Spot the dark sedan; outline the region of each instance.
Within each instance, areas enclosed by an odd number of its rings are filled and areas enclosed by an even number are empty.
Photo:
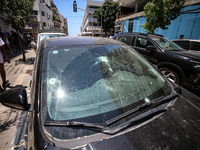
[[[146,150],[153,149],[194,150],[200,149],[200,99],[191,93],[168,80],[137,52],[133,49],[125,44],[116,40],[100,38],[70,37],[46,39],[42,41],[37,51],[31,87],[30,103],[27,103],[27,99],[25,89],[19,88],[5,91],[0,97],[1,103],[6,106],[29,111],[28,140],[28,150],[64,150],[68,149],[83,150],[123,150]]]

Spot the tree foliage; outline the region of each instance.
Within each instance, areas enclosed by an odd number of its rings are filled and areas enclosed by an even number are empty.
[[[117,14],[120,12],[120,7],[118,3],[116,2],[111,2],[108,0],[106,0],[101,7],[96,10],[95,9],[94,18],[97,18],[97,24],[101,25],[101,12],[102,14],[102,25],[103,33],[104,31],[106,35],[108,33],[113,35],[114,33],[114,27]]]
[[[1,0],[0,3],[1,8],[0,11],[0,20],[3,24],[8,25],[9,25],[14,29],[15,29],[17,33],[29,23],[33,23],[35,20],[33,14],[32,16],[34,1],[36,0]],[[25,54],[22,46],[23,60],[24,62],[25,60]],[[22,41],[21,43],[20,41],[21,45],[22,45]]]
[[[171,21],[172,20],[176,19],[180,14],[179,14],[185,2],[185,0],[153,0],[152,2],[148,2],[144,7],[144,11],[143,15],[146,19],[146,21],[142,26],[146,31],[148,33],[154,33],[154,31],[156,28],[160,28],[164,30],[169,28],[166,26],[170,25]]]
[[[34,2],[36,0],[2,0],[4,1],[0,1],[0,5],[2,6],[0,10],[0,18],[3,24],[7,25],[11,25],[11,27],[17,31],[19,31],[23,28],[34,19],[33,18],[30,14],[31,12],[32,14]]]

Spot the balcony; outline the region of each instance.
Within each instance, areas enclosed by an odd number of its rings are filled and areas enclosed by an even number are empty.
[[[52,7],[52,11],[56,14],[59,14],[58,9],[54,7]]]
[[[54,27],[56,27],[60,28],[61,26],[61,24],[59,22],[55,21],[54,22]]]

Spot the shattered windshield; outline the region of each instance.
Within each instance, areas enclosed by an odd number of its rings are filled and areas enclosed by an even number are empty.
[[[171,88],[163,77],[136,52],[131,48],[123,45],[89,45],[85,46],[76,46],[47,49],[44,50],[42,81],[42,104],[43,120],[56,120],[60,121],[75,120],[83,120],[87,122],[89,118],[93,118],[91,122],[105,122],[105,121],[129,110],[131,105],[138,105],[142,103],[149,102],[153,99],[163,96],[169,95],[171,92]]]
[[[148,35],[148,37],[149,37],[153,40],[165,50],[168,51],[172,50],[183,51],[183,49],[176,44],[170,40],[164,37],[153,35]]]

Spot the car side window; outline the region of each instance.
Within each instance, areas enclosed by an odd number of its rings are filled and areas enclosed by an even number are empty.
[[[135,38],[135,42],[134,46],[144,48],[146,48],[146,46],[153,45],[150,41],[144,38],[138,37]]]
[[[190,49],[191,50],[196,50],[200,51],[200,42],[191,42]]]
[[[119,37],[118,40],[128,45],[131,45],[133,37],[131,36],[121,36],[123,37]]]
[[[189,50],[189,41],[172,41],[175,43],[180,46],[180,47],[184,49]]]

